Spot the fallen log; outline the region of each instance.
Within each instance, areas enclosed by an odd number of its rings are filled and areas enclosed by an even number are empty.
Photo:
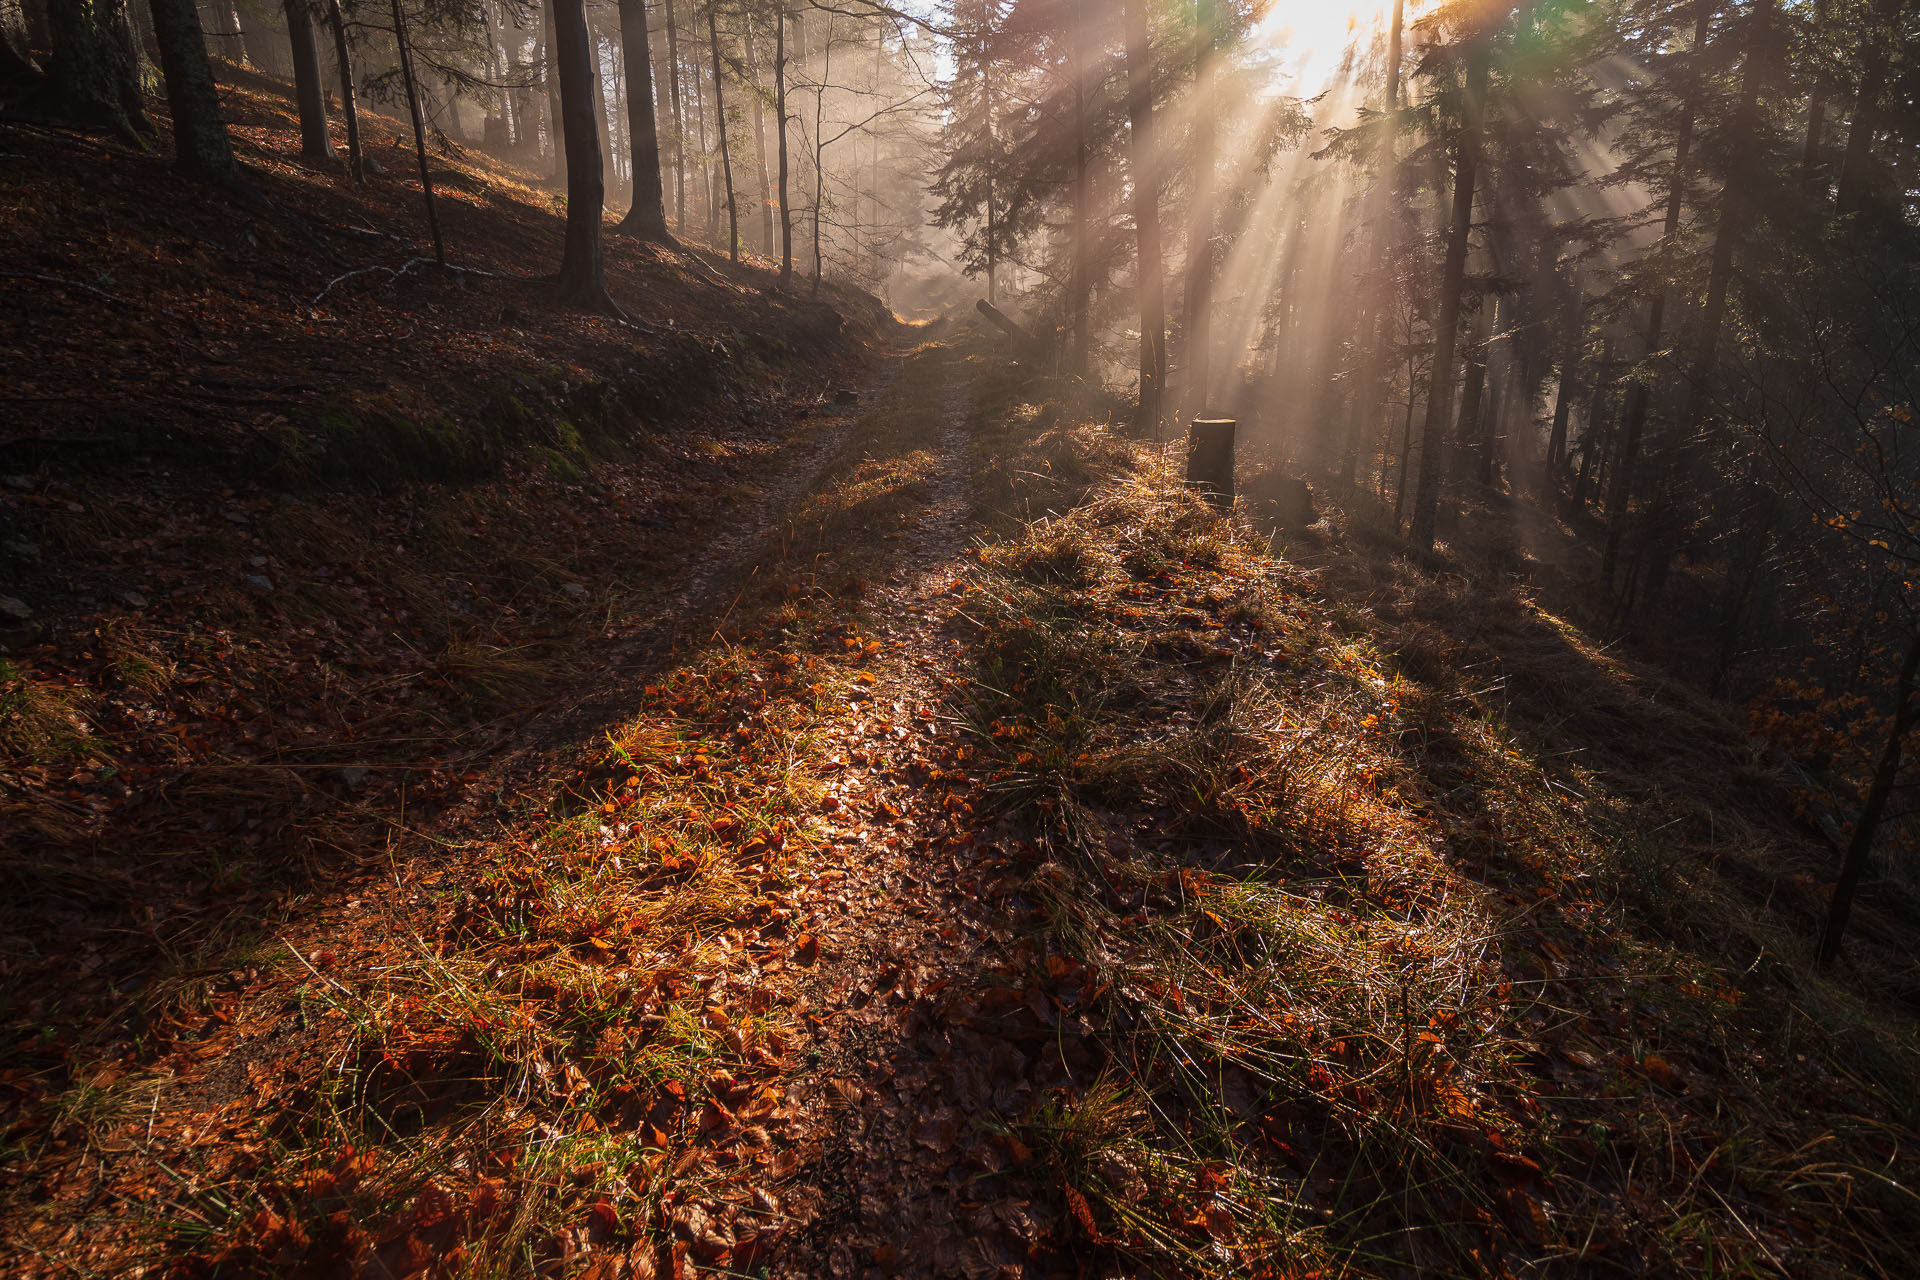
[[[1043,344],[1030,332],[984,298],[976,303],[977,310],[985,317],[1028,351],[1037,353],[1043,349]]]

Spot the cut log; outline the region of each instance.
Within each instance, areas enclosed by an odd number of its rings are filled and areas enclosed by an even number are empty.
[[[1202,492],[1215,507],[1230,508],[1234,499],[1234,450],[1237,419],[1196,419],[1191,422],[1187,446],[1186,483]]]

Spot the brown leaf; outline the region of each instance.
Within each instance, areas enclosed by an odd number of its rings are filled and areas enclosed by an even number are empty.
[[[949,1112],[924,1118],[914,1129],[912,1140],[938,1154],[950,1153],[958,1140],[959,1126],[953,1115]]]
[[[1680,1091],[1683,1087],[1683,1082],[1679,1074],[1666,1059],[1658,1055],[1649,1055],[1640,1064],[1642,1073],[1655,1084],[1672,1091]]]

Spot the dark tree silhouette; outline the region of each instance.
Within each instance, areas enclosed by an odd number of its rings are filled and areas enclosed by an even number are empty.
[[[567,219],[562,265],[556,281],[556,296],[563,304],[614,317],[623,314],[608,294],[605,282],[602,225],[604,178],[594,110],[593,67],[583,0],[550,0],[561,107],[561,131],[567,174]]]

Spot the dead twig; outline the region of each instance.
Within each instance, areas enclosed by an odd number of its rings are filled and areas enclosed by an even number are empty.
[[[19,279],[45,284],[57,288],[71,288],[92,294],[121,307],[134,310],[151,310],[182,323],[198,327],[194,323],[165,308],[145,306],[133,300],[86,283],[37,273],[6,270],[0,270],[0,278]]]
[[[358,277],[376,273],[389,275],[395,285],[417,267],[434,265],[434,259],[427,257],[415,257],[408,260],[397,269],[379,265],[358,268],[347,272],[331,281],[309,301],[308,306],[317,306],[338,286]],[[500,279],[509,278],[501,274],[478,268],[446,264],[439,269],[448,272]]]

